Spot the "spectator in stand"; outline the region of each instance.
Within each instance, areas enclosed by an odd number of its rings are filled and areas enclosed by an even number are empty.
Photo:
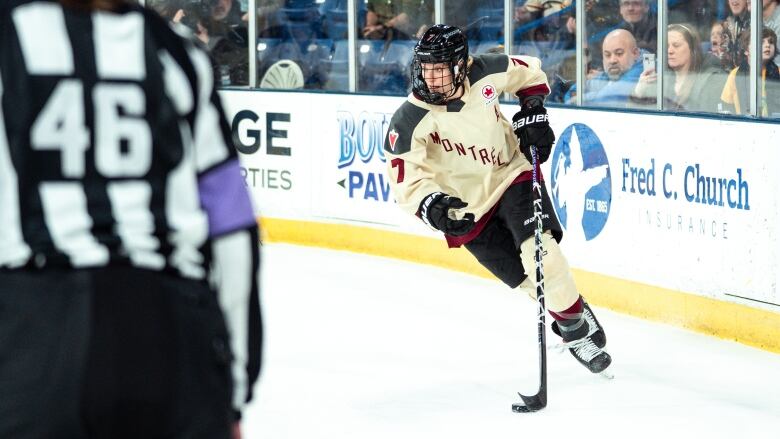
[[[664,108],[669,110],[686,111],[714,112],[719,109],[721,91],[727,77],[721,68],[705,65],[699,35],[690,24],[673,24],[668,26],[667,39],[668,60],[663,95],[665,103]],[[657,76],[655,68],[643,71],[631,97],[632,104],[639,107],[650,106],[655,109]]]
[[[703,53],[703,71],[712,66],[719,69],[725,74],[735,67],[732,53],[729,49],[731,40],[725,22],[716,20],[711,25],[709,29],[709,50]]]
[[[728,0],[728,4],[730,13],[725,22],[726,26],[726,29],[732,37],[732,41],[736,41],[741,32],[746,29],[750,30],[750,8],[749,0]],[[736,58],[740,58],[738,54],[742,52],[742,50],[738,48],[738,44],[734,44],[730,49],[735,55]]]
[[[584,105],[603,106],[622,108],[628,106],[630,96],[643,69],[640,50],[634,37],[630,32],[624,29],[617,29],[607,34],[602,44],[602,55],[604,71],[587,81],[583,101]],[[567,102],[571,102],[576,94],[576,84],[567,93]]]
[[[618,26],[630,32],[636,40],[636,45],[640,48],[652,53],[656,53],[657,41],[657,20],[654,14],[650,14],[650,9],[647,0],[620,0],[620,13],[623,20]]]
[[[716,21],[711,25],[710,32],[710,46],[709,53],[714,57],[721,60],[727,50],[726,44],[726,40],[724,37],[724,24],[720,21]]]
[[[247,15],[241,11],[239,2],[235,0],[203,0],[199,2],[189,2],[173,16],[172,21],[189,27],[209,54],[214,65],[214,76],[217,86],[248,85],[248,33],[246,25]]]
[[[433,9],[434,5],[432,0],[367,0],[366,25],[362,31],[362,37],[369,39],[417,39],[433,21]]]
[[[773,116],[780,116],[780,71],[774,61],[777,45],[777,36],[770,28],[764,28],[762,32],[762,48],[761,52],[762,68],[762,96],[760,108],[760,115],[764,117]],[[741,58],[740,65],[731,71],[722,92],[721,99],[724,103],[727,110],[736,114],[746,114],[749,107],[749,75],[751,70],[749,62],[750,30],[745,30],[740,34],[739,41],[740,46],[745,48]]]
[[[232,0],[202,0],[200,1],[176,1],[183,5],[176,13],[172,19],[176,22],[182,22],[187,15],[196,15],[198,19],[206,19],[224,24],[231,27],[242,27],[246,28],[246,23],[248,19],[247,15],[241,11],[239,2]]]
[[[516,4],[514,11],[514,20],[515,26],[526,24],[544,18],[530,33],[529,38],[535,41],[549,41],[560,29],[565,28],[565,23],[568,16],[574,14],[561,14],[561,11],[571,6],[571,0],[528,0],[521,4]]]
[[[778,8],[777,0],[762,0],[763,6],[763,20],[764,26],[769,28],[777,35],[780,31],[780,8]]]
[[[720,56],[720,64],[725,71],[729,72],[740,64],[743,50],[738,49],[739,44],[736,37],[730,31],[727,21],[724,20],[721,25],[722,30],[721,35],[721,48],[722,52]]]
[[[776,35],[780,34],[780,9],[777,0],[763,0],[763,22],[765,27],[771,29]],[[780,54],[775,54],[774,63],[780,65]]]
[[[227,24],[233,26],[243,25],[247,20],[247,16],[241,10],[239,1],[229,0],[217,0],[212,1],[213,7],[212,17],[216,20],[225,22]]]

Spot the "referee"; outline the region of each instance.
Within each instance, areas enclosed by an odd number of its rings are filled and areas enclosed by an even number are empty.
[[[257,222],[240,173],[207,55],[180,37],[156,14],[121,0],[1,0],[0,5],[0,438],[27,439],[136,438],[240,438],[238,420],[260,370],[261,327],[258,285],[259,256]]]

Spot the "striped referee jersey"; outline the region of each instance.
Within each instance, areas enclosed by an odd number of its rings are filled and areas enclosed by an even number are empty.
[[[89,268],[122,265],[167,272],[186,278],[210,280],[215,286],[231,333],[234,354],[235,402],[237,409],[251,397],[251,386],[259,373],[259,311],[257,274],[259,262],[256,218],[241,175],[229,128],[214,87],[211,64],[208,55],[177,35],[163,19],[145,8],[128,5],[112,12],[71,10],[54,1],[4,1],[0,3],[0,269]]]

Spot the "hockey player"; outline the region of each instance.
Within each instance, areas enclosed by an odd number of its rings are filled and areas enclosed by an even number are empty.
[[[549,89],[538,58],[497,54],[469,56],[467,39],[459,28],[439,24],[430,28],[415,45],[412,72],[412,93],[392,117],[384,145],[393,192],[400,207],[443,233],[450,247],[465,246],[480,263],[511,288],[523,287],[534,292],[533,281],[525,274],[524,266],[534,267],[534,231],[530,145],[536,145],[541,163],[549,157],[554,139],[543,103]],[[543,188],[543,202],[545,294],[548,309],[554,320],[551,327],[563,340],[575,358],[592,372],[600,373],[610,365],[611,357],[603,349],[606,343],[605,334],[588,305],[577,291],[567,262],[558,244],[563,234],[547,193]],[[520,98],[521,108],[513,117],[515,129],[501,113],[498,98],[506,91]]]
[[[261,331],[258,284],[259,256],[258,228],[218,96],[208,55],[177,35],[161,17],[126,0],[5,0],[0,3],[0,438],[29,439],[147,438],[238,439],[240,410],[249,399],[260,369]]]

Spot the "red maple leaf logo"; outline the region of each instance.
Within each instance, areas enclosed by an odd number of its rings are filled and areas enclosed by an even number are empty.
[[[390,146],[391,150],[395,151],[395,145],[398,138],[398,134],[396,130],[394,129],[388,133],[388,139]]]
[[[491,99],[495,94],[495,90],[493,86],[491,85],[485,85],[482,89],[482,93],[483,97],[487,99]]]

